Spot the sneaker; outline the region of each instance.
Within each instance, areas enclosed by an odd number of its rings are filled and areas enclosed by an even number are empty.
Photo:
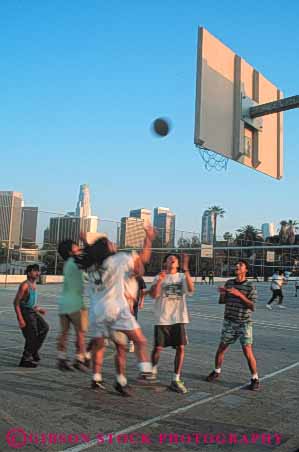
[[[129,344],[129,351],[128,349],[129,353],[134,353],[135,349],[134,344],[134,342],[130,341]]]
[[[259,390],[259,388],[260,384],[258,379],[251,379],[251,383],[249,384],[248,389],[253,390],[251,391],[255,391]]]
[[[282,305],[278,305],[277,307],[281,309],[286,309],[286,307]]]
[[[73,365],[73,366],[75,369],[85,373],[88,372],[88,367],[85,366],[85,362],[82,362],[78,360],[76,360]]]
[[[220,373],[215,371],[214,369],[207,377],[206,380],[209,382],[213,382],[219,378],[220,378]]]
[[[36,353],[32,355],[34,363],[35,362],[39,362],[41,359],[37,351]]]
[[[271,305],[267,304],[266,303],[266,308],[270,310],[272,310],[273,309]]]
[[[141,372],[137,378],[138,382],[143,383],[156,383],[157,381],[157,374],[150,372]]]
[[[31,360],[27,360],[22,358],[19,364],[19,367],[28,368],[35,368],[37,367],[37,363],[35,363],[35,362]]]
[[[172,381],[170,386],[168,387],[173,391],[182,394],[186,394],[188,391],[184,384],[184,382],[180,380],[176,381]]]
[[[88,358],[85,358],[84,362],[84,366],[88,368],[92,367],[91,366],[91,362],[92,360]]]
[[[114,384],[114,389],[118,392],[124,397],[130,397],[132,396],[132,392],[129,386],[128,385],[122,386],[120,383],[116,382]]]
[[[103,381],[98,381],[92,380],[91,387],[91,389],[96,390],[98,390],[105,391],[106,389],[105,385]]]
[[[75,369],[74,368],[67,360],[63,359],[58,359],[57,366],[59,370],[64,371],[72,371],[72,373]]]

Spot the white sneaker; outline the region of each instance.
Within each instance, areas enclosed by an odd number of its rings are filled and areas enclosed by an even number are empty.
[[[129,343],[129,353],[134,353],[135,348],[134,347],[134,343],[135,342],[131,341]]]
[[[278,305],[278,308],[282,309],[286,309],[286,307],[282,305]]]
[[[266,308],[270,310],[272,310],[273,309],[271,305],[266,304]]]

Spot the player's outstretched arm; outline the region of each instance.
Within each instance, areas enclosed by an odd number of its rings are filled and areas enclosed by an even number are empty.
[[[152,250],[152,242],[154,239],[156,235],[156,231],[155,230],[152,226],[148,226],[145,230],[146,235],[145,238],[143,248],[139,255],[134,256],[134,271],[137,275],[141,275],[141,277],[144,273],[144,264],[148,263],[150,259]]]
[[[187,286],[188,292],[193,293],[194,291],[194,284],[192,278],[190,274],[189,267],[189,256],[186,254],[184,254],[183,257],[183,273],[184,271]]]

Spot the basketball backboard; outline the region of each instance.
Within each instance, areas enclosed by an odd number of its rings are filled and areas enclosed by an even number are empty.
[[[283,174],[283,118],[281,112],[269,114],[265,113],[265,116],[255,116],[252,108],[259,105],[282,99],[282,92],[253,67],[227,47],[204,28],[200,28],[198,36],[195,129],[194,141],[196,145],[213,151],[235,161],[280,180]]]

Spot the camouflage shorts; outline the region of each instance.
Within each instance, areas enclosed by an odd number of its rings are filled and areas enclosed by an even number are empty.
[[[252,345],[253,341],[252,322],[247,322],[242,324],[228,320],[224,320],[223,325],[221,336],[221,342],[227,345],[235,343],[239,339],[242,346],[247,345]]]

